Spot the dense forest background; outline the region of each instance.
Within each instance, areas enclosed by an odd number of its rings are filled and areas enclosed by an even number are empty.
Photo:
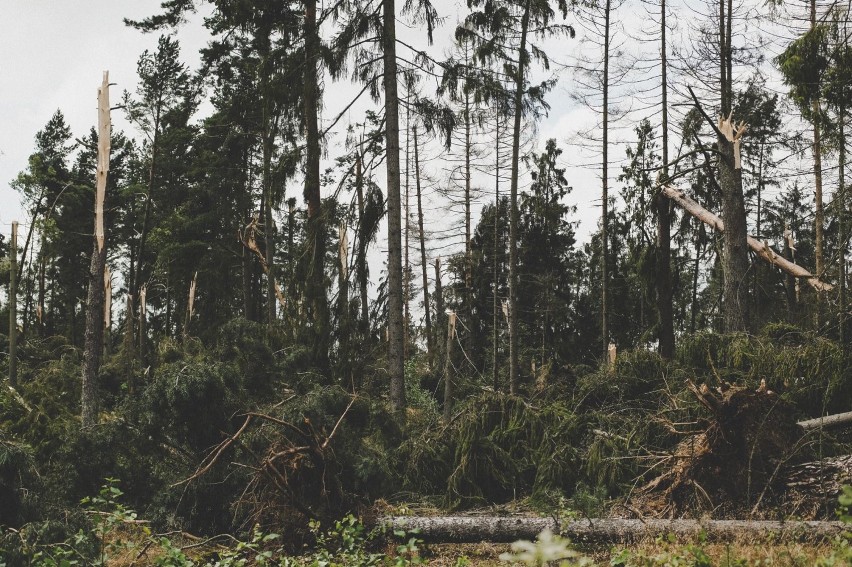
[[[111,133],[105,215],[105,275],[92,259],[98,131],[72,133],[59,109],[35,136],[35,148],[14,183],[26,211],[14,250],[2,235],[2,319],[12,322],[1,341],[17,348],[1,360],[10,382],[0,396],[0,524],[15,526],[65,513],[110,477],[118,478],[131,502],[156,522],[205,533],[242,529],[254,521],[303,523],[393,494],[439,495],[445,507],[498,502],[529,495],[550,502],[558,493],[588,507],[651,477],[650,460],[669,450],[702,415],[685,379],[779,391],[790,418],[801,419],[852,410],[847,283],[850,221],[845,181],[848,113],[852,92],[849,6],[841,3],[695,1],[676,4],[620,1],[474,0],[445,15],[426,0],[396,5],[393,0],[290,1],[168,0],[157,15],[126,24],[160,37],[156,48],[139,55],[137,89],[113,94],[113,106],[134,128]],[[198,8],[211,37],[197,69],[185,65],[174,31]],[[566,95],[585,108],[561,139],[539,140],[536,125]],[[661,190],[670,185],[724,220],[724,231],[687,213]],[[795,278],[747,247],[747,234],[758,243],[811,273]],[[819,438],[795,458],[802,460],[843,452],[841,441]],[[454,37],[451,51],[424,48],[438,31]],[[352,99],[332,117],[322,101],[331,93]],[[570,196],[580,183],[600,196],[576,207]],[[565,171],[580,162],[598,178],[571,179]],[[579,214],[599,216],[595,227],[578,236]]]

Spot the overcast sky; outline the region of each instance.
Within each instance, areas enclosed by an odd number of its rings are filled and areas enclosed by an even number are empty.
[[[156,13],[160,0],[0,0],[0,230],[9,235],[11,220],[27,221],[20,208],[18,194],[9,186],[17,174],[26,168],[28,156],[35,150],[35,136],[58,108],[62,111],[75,137],[82,137],[96,123],[97,91],[104,70],[110,71],[110,82],[116,84],[111,90],[113,105],[117,102],[123,89],[133,90],[136,82],[136,61],[143,50],[156,48],[157,35],[143,34],[123,24],[123,17],[139,18]],[[179,36],[184,46],[184,59],[194,65],[198,49],[207,40],[198,26],[189,25]],[[113,112],[114,128],[129,130],[120,112]]]
[[[11,221],[29,222],[20,206],[18,194],[9,186],[17,174],[26,168],[28,156],[34,151],[35,135],[58,108],[62,111],[75,137],[82,137],[96,122],[96,92],[103,70],[110,70],[113,102],[117,101],[122,91],[135,89],[136,61],[141,53],[156,46],[157,34],[145,34],[124,25],[123,18],[139,19],[158,12],[160,0],[0,0],[0,161],[0,232],[9,235]],[[563,83],[550,95],[551,115],[539,125],[538,138],[555,137],[564,146],[582,124],[594,120],[568,96],[568,87]],[[586,217],[581,233],[593,231],[598,213],[599,185],[594,170],[569,170],[569,181],[576,187],[570,201],[580,204],[579,217]],[[197,17],[179,31],[183,58],[194,70],[198,61],[198,50],[208,38]],[[450,32],[460,13],[461,0],[438,0],[439,13],[447,17],[445,34],[438,34],[436,45],[430,52],[441,58],[449,44]],[[348,97],[345,85],[326,85],[326,119],[330,120]],[[409,29],[401,21],[399,33],[408,41],[425,46],[425,32]],[[120,112],[113,112],[113,127],[134,135]],[[332,158],[344,137],[341,129],[330,141],[329,152]],[[560,56],[575,48],[580,40],[561,39]],[[576,150],[566,146],[566,160],[576,156]],[[356,121],[361,119],[355,106],[351,113]]]

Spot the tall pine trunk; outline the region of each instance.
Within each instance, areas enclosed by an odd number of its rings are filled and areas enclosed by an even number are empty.
[[[401,411],[406,406],[404,374],[403,331],[403,310],[400,185],[399,146],[399,105],[397,89],[396,35],[395,31],[396,13],[394,0],[383,0],[383,52],[384,68],[383,81],[385,101],[386,159],[387,186],[388,228],[388,370],[390,378],[390,400],[394,411]]]
[[[521,23],[521,37],[519,49],[519,58],[515,80],[512,150],[510,196],[510,224],[509,293],[509,329],[510,339],[509,390],[511,394],[517,393],[519,382],[519,350],[517,298],[518,292],[518,248],[517,244],[518,234],[518,186],[521,122],[523,107],[523,98],[526,68],[528,63],[528,56],[526,52],[531,0],[526,0]]]
[[[742,170],[735,167],[735,153],[738,149],[733,141],[733,117],[730,121],[732,140],[720,132],[717,138],[719,153],[719,183],[722,195],[722,215],[725,225],[723,236],[723,257],[722,262],[724,277],[723,300],[723,328],[726,333],[747,331],[749,319],[748,310],[748,284],[746,280],[749,264],[745,207],[742,186]],[[731,1],[725,0],[720,0],[720,73],[721,113],[726,118],[730,115],[732,105]]]
[[[608,123],[609,115],[608,111],[609,97],[609,62],[610,20],[611,4],[610,0],[606,0],[605,11],[604,44],[603,42],[604,56],[603,87],[602,92],[603,96],[602,141],[602,198],[601,241],[602,248],[601,267],[602,280],[601,293],[601,320],[603,356],[603,360],[608,360],[610,344],[608,322],[609,315],[608,308],[609,283],[608,262],[609,251],[608,232]]]
[[[673,292],[671,268],[671,202],[661,193],[657,193],[657,249],[656,280],[658,323],[659,354],[668,360],[674,356],[675,344],[673,316]],[[668,183],[669,142],[668,137],[668,108],[666,18],[666,0],[661,0],[661,87],[662,153],[663,164],[662,181]]]
[[[427,346],[428,357],[430,366],[433,364],[434,350],[434,345],[433,332],[430,312],[431,310],[429,294],[428,277],[425,241],[424,221],[422,205],[422,196],[419,163],[419,157],[417,127],[415,126],[413,130],[414,136],[414,162],[416,186],[416,191],[418,218],[419,239],[422,273],[422,278]]]
[[[86,318],[86,324],[82,371],[81,415],[83,429],[89,428],[97,423],[99,398],[97,380],[103,350],[104,276],[106,261],[106,254],[104,220],[104,204],[109,164],[110,142],[110,117],[108,72],[104,72],[103,80],[98,93],[98,150],[95,199],[95,215],[93,249],[90,266]]]
[[[321,207],[320,180],[320,144],[318,126],[318,76],[319,38],[317,34],[317,0],[305,0],[305,68],[303,98],[306,128],[306,163],[304,197],[308,207],[308,239],[312,253],[307,285],[308,299],[313,318],[313,362],[318,368],[325,369],[328,364],[329,334],[329,313],[324,282],[325,230]]]

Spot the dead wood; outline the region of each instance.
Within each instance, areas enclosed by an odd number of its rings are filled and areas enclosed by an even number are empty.
[[[447,543],[494,542],[511,542],[519,539],[534,540],[544,528],[561,534],[578,543],[615,543],[637,541],[672,534],[681,538],[695,538],[702,534],[712,541],[752,540],[817,541],[833,538],[843,532],[843,523],[835,521],[793,521],[787,522],[769,521],[726,520],[596,519],[577,520],[561,523],[552,518],[514,517],[510,516],[467,516],[411,517],[380,517],[377,523],[391,526],[395,530],[418,531],[418,537],[427,541]]]
[[[807,430],[825,428],[845,427],[852,426],[852,412],[847,412],[843,413],[837,414],[801,421],[797,424]]]
[[[791,408],[775,393],[766,389],[764,385],[754,390],[728,384],[714,390],[688,382],[688,387],[698,401],[710,411],[711,416],[704,431],[687,437],[676,446],[674,451],[661,462],[666,471],[641,488],[632,498],[632,505],[648,516],[673,518],[711,513],[732,516],[757,513],[761,505],[774,504],[785,491],[784,476],[787,468],[810,459],[803,428],[793,421]]]
[[[790,275],[807,280],[809,284],[819,291],[831,291],[833,286],[822,281],[816,276],[800,266],[791,262],[775,252],[766,242],[761,242],[749,235],[747,239],[749,247],[759,256],[769,263],[774,265]],[[664,194],[686,211],[720,233],[724,233],[724,222],[720,217],[705,209],[678,189],[670,186],[660,188]]]

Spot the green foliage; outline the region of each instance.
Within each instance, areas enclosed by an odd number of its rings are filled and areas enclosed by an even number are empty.
[[[577,449],[572,440],[576,439],[578,422],[573,413],[562,403],[552,402],[542,407],[535,407],[518,397],[494,393],[486,393],[469,400],[457,419],[448,425],[437,424],[401,448],[401,461],[407,463],[403,473],[406,483],[445,490],[450,506],[487,502],[502,502],[524,495],[545,494],[549,489],[561,490],[573,487],[578,477]]]
[[[518,562],[534,567],[557,564],[561,567],[567,567],[571,565],[592,565],[591,559],[582,556],[572,548],[568,540],[552,533],[549,529],[545,529],[539,535],[535,542],[522,540],[514,542],[511,546],[512,552],[500,554],[501,561],[514,563]]]
[[[782,394],[784,398],[793,403],[802,417],[810,417],[840,412],[847,409],[843,401],[852,398],[852,374],[849,370],[849,364],[840,345],[828,339],[801,331],[794,327],[776,324],[768,326],[760,336],[742,334],[724,335],[713,333],[701,333],[683,338],[677,352],[678,361],[685,366],[693,369],[712,383],[722,380],[757,387],[761,380],[765,380],[768,388]]]

